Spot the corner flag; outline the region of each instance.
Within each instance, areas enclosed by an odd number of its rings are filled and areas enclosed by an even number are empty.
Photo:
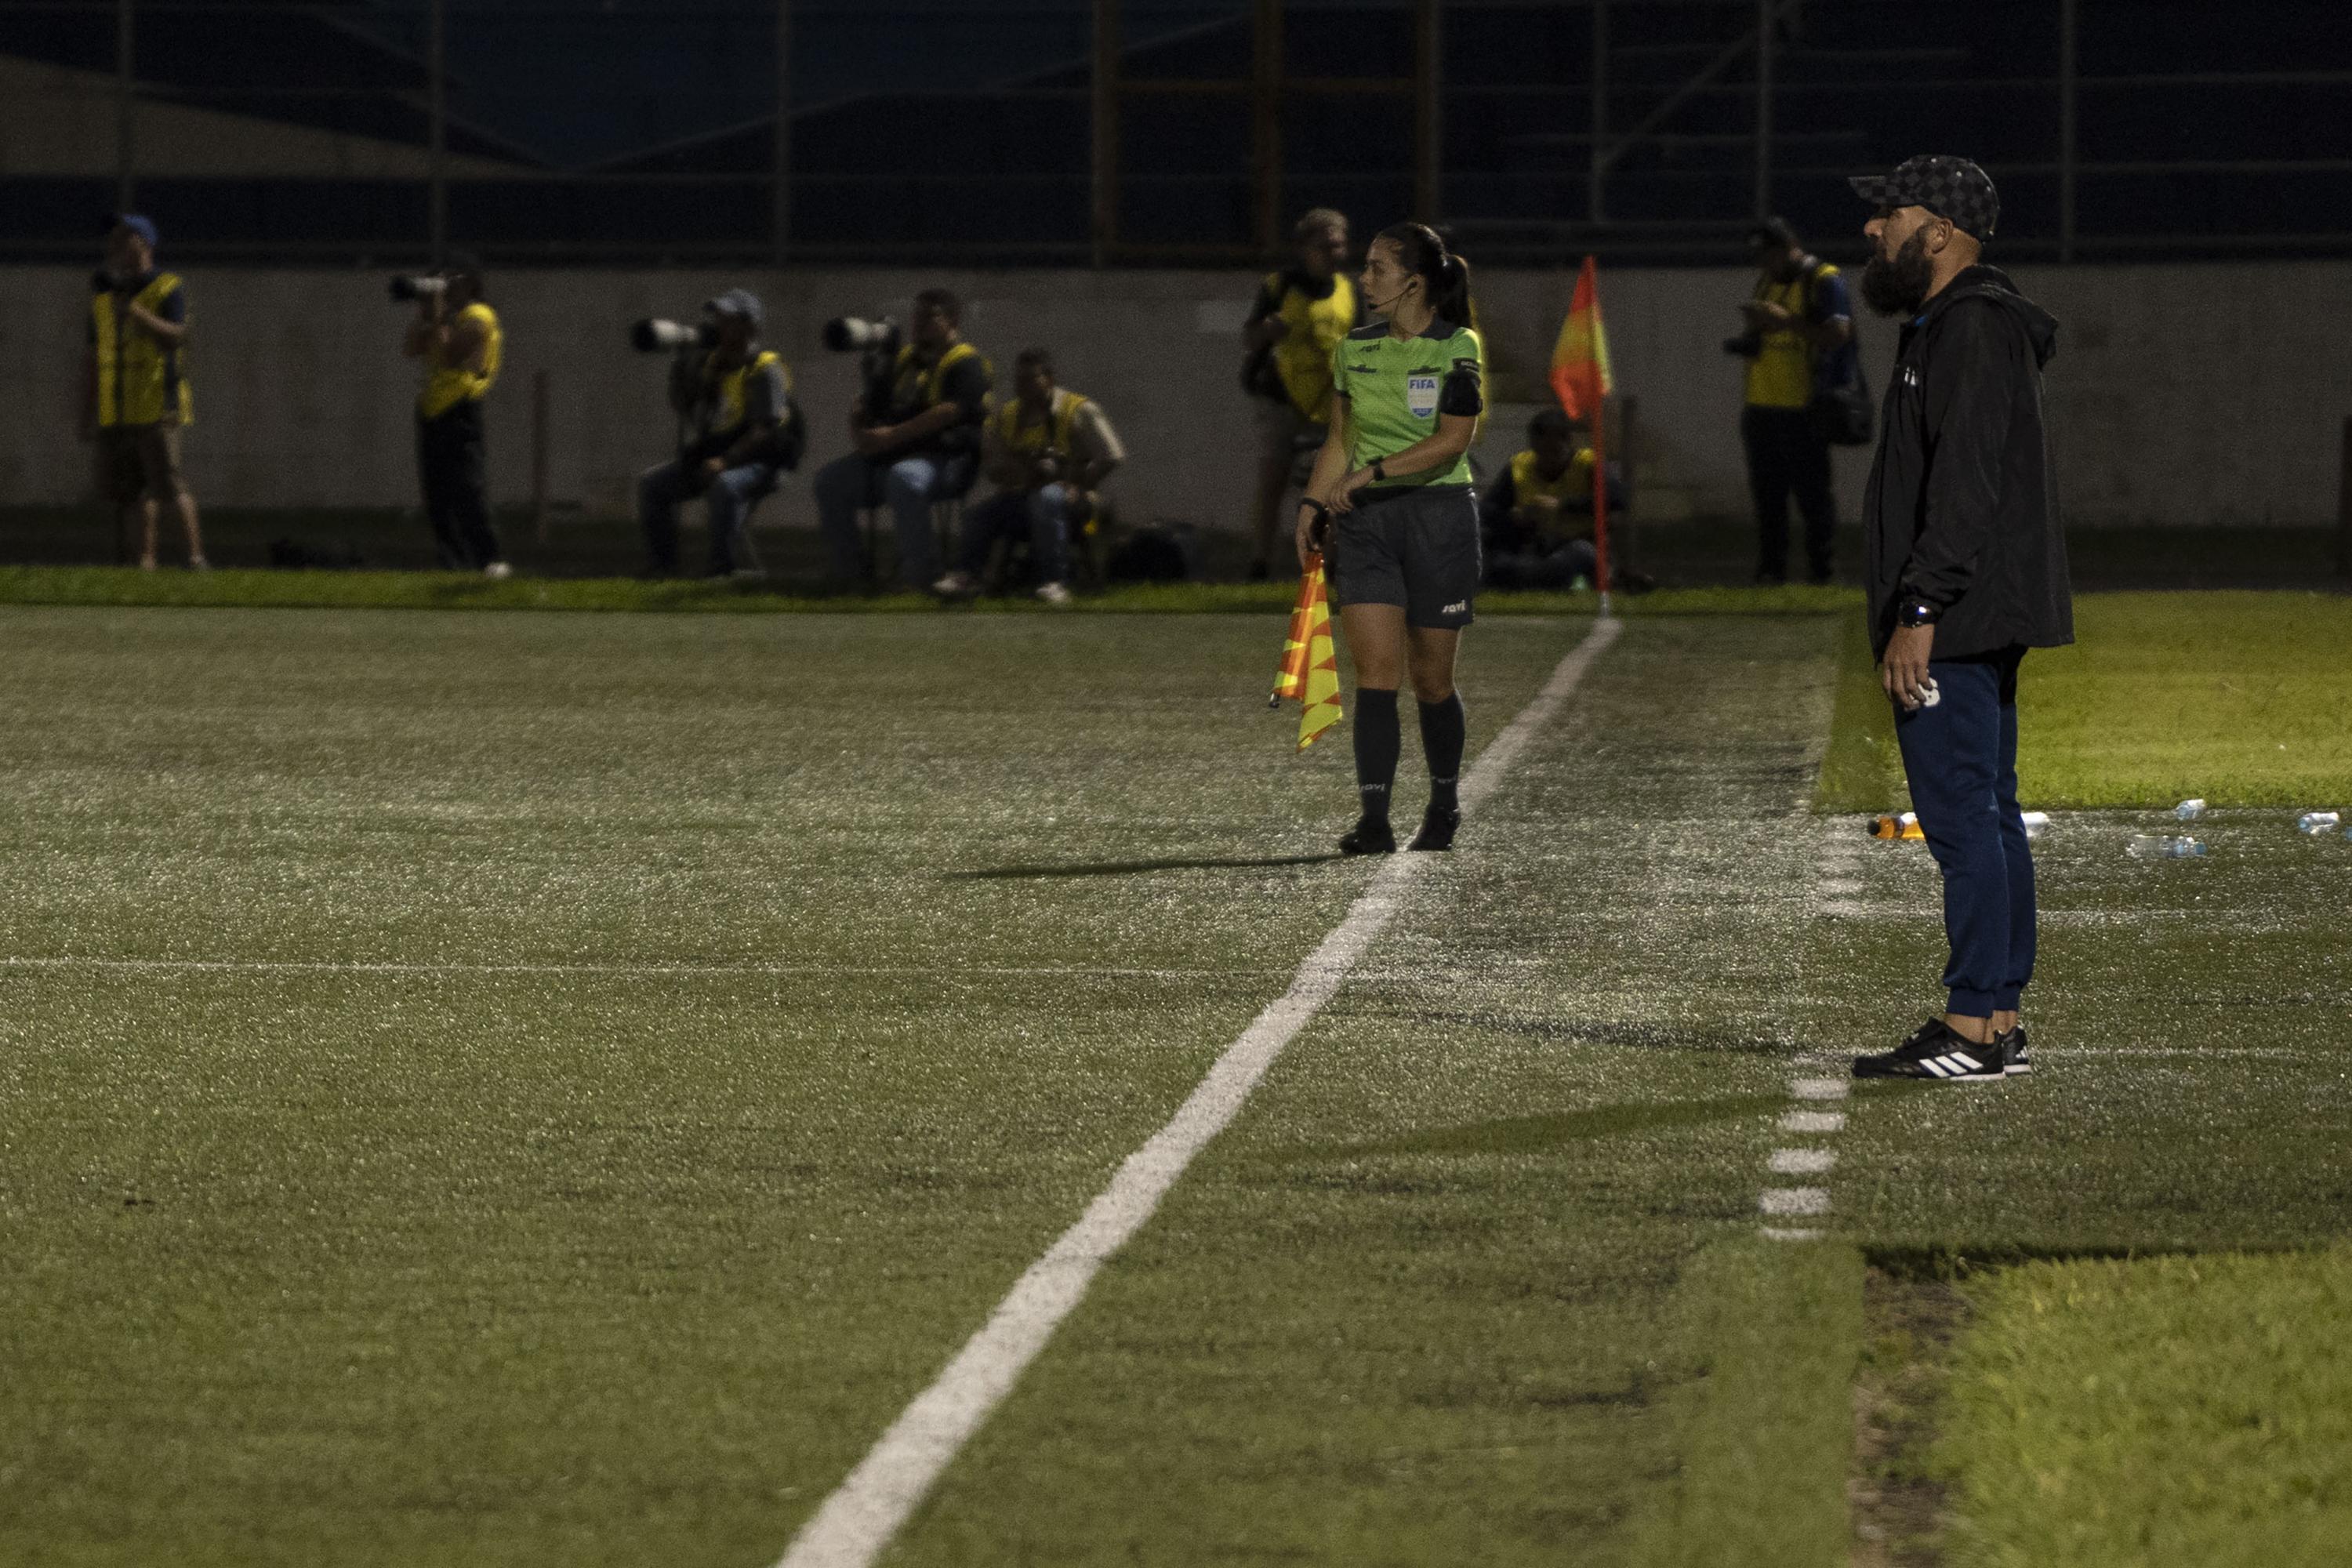
[[[1593,458],[1593,494],[1596,580],[1603,613],[1608,611],[1611,580],[1608,539],[1604,400],[1614,389],[1614,378],[1597,292],[1597,268],[1590,254],[1583,260],[1566,318],[1552,355],[1549,381],[1567,416],[1588,426]]]

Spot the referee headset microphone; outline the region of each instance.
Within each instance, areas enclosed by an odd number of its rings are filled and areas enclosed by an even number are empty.
[[[1443,237],[1428,225],[1405,220],[1392,225],[1376,234],[1371,245],[1393,245],[1403,279],[1386,300],[1376,300],[1366,288],[1363,298],[1368,311],[1386,317],[1408,297],[1414,280],[1422,282],[1431,309],[1438,318],[1458,326],[1469,324],[1469,263],[1449,250]]]

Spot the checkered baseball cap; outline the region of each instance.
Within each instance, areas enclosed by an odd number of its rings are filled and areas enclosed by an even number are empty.
[[[1993,182],[1979,165],[1965,158],[1945,155],[1920,155],[1906,160],[1889,174],[1855,176],[1849,181],[1855,194],[1874,205],[1893,208],[1912,205],[1924,207],[1980,241],[1991,239],[1999,217],[2000,202]]]

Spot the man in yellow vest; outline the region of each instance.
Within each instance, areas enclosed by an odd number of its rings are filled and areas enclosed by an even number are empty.
[[[765,313],[761,301],[747,289],[730,289],[708,303],[704,312],[710,342],[691,343],[674,358],[668,396],[682,423],[678,457],[641,475],[638,487],[639,510],[654,575],[674,572],[677,557],[677,511],[684,499],[703,497],[709,531],[709,574],[763,575],[761,567],[739,562],[739,551],[747,551],[746,520],[756,502],[775,489],[780,472],[797,466],[803,439],[789,370],[780,356],[758,342]]]
[[[901,585],[920,593],[940,574],[929,509],[934,501],[962,496],[977,476],[980,437],[994,374],[988,359],[961,336],[961,302],[951,290],[934,287],[915,296],[909,342],[899,349],[887,374],[867,387],[848,416],[853,452],[820,468],[813,479],[820,526],[830,548],[832,585],[842,589],[864,582],[865,566],[856,515],[859,509],[887,503],[895,516]]]
[[[490,521],[487,501],[487,467],[482,401],[496,381],[502,360],[502,331],[496,314],[486,301],[479,263],[459,255],[439,274],[440,289],[419,290],[419,315],[405,332],[404,353],[424,363],[425,379],[417,402],[417,451],[422,495],[442,570],[480,571],[494,580],[512,575]]]
[[[983,438],[983,469],[1000,489],[965,515],[959,567],[932,585],[943,597],[964,598],[977,592],[990,552],[999,539],[1029,538],[1039,582],[1035,597],[1056,607],[1069,604],[1068,551],[1071,531],[1090,524],[1097,504],[1096,489],[1126,456],[1124,446],[1097,402],[1057,384],[1053,357],[1045,348],[1029,348],[1019,353],[1013,378],[1015,396],[990,419]]]
[[[94,277],[79,426],[83,440],[95,440],[99,491],[116,508],[121,559],[137,520],[142,569],[155,568],[159,505],[172,501],[185,536],[190,569],[206,569],[196,506],[180,473],[181,433],[193,418],[192,392],[186,371],[187,308],[182,279],[156,268],[157,230],[143,215],[117,216],[108,234],[105,268]]]
[[[1784,583],[1788,570],[1789,505],[1792,496],[1803,519],[1811,581],[1826,584],[1832,576],[1835,519],[1829,439],[1813,413],[1818,394],[1859,374],[1847,288],[1838,269],[1807,252],[1787,221],[1774,216],[1750,229],[1748,243],[1760,277],[1749,300],[1741,306],[1747,331],[1725,344],[1727,351],[1747,360],[1741,430],[1759,533],[1759,584]]]
[[[1254,522],[1255,555],[1249,571],[1253,581],[1269,576],[1276,558],[1272,546],[1283,520],[1280,504],[1304,454],[1321,447],[1332,396],[1331,359],[1338,343],[1360,323],[1356,291],[1346,272],[1350,247],[1348,219],[1335,209],[1315,208],[1302,216],[1293,229],[1295,255],[1291,265],[1266,277],[1244,329],[1244,386],[1254,398],[1260,447]]]
[[[1528,445],[1479,496],[1486,583],[1498,588],[1564,589],[1595,574],[1596,551],[1592,537],[1592,449],[1560,407],[1546,406],[1532,418],[1528,428]],[[1611,498],[1612,509],[1624,501],[1614,462],[1611,464]]]

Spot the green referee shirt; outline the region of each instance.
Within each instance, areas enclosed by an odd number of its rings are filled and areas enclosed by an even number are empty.
[[[1410,338],[1395,338],[1385,325],[1376,324],[1352,331],[1337,347],[1332,360],[1336,394],[1347,400],[1347,426],[1351,468],[1360,468],[1413,446],[1435,433],[1440,414],[1474,417],[1483,412],[1483,346],[1477,332],[1435,318],[1426,330]],[[1472,475],[1466,453],[1450,466],[1375,482],[1377,489],[1470,485]]]

